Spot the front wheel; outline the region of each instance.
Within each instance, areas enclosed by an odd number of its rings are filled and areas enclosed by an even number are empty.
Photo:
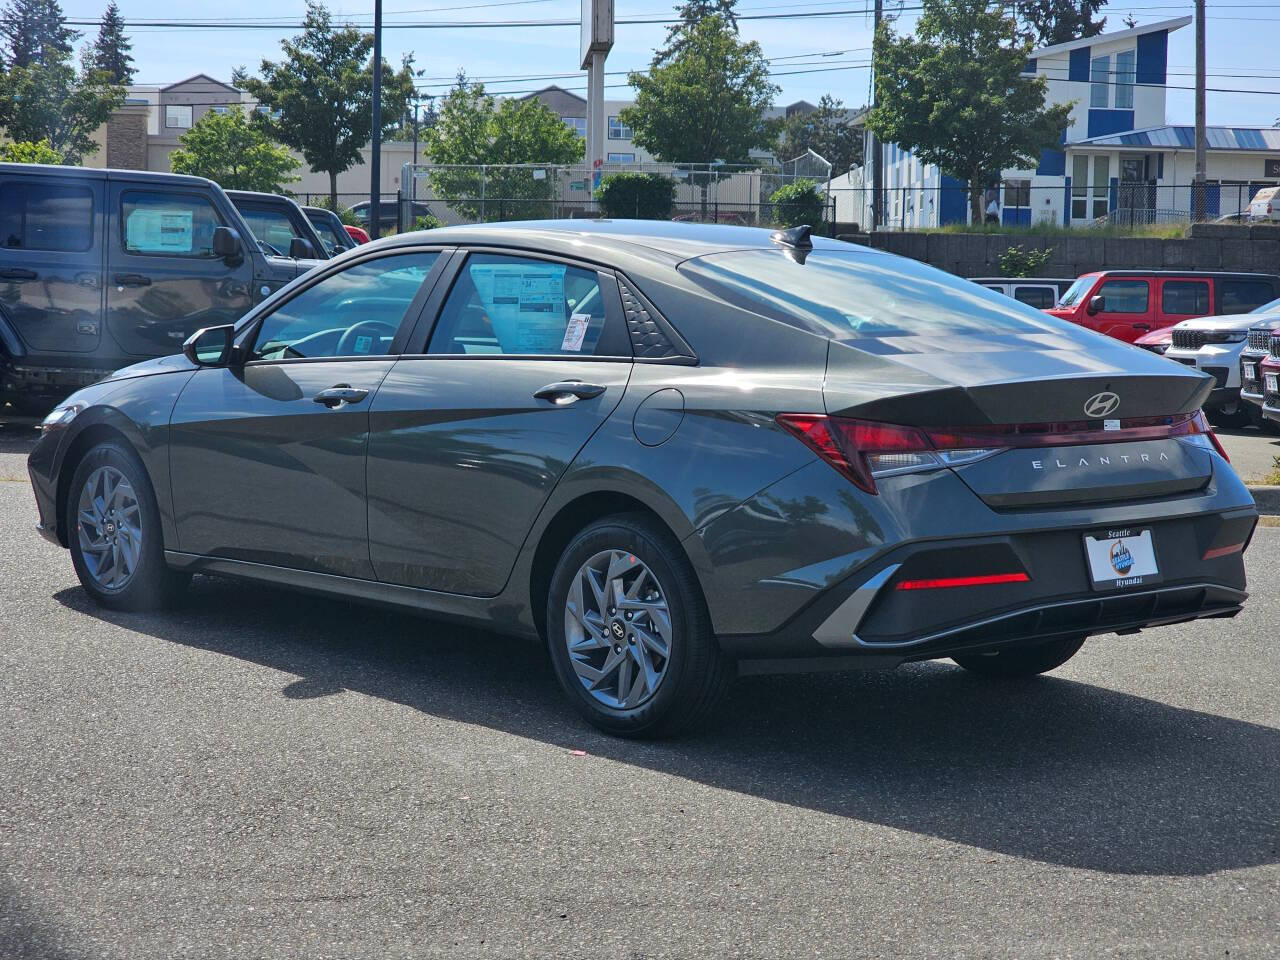
[[[549,649],[559,682],[578,711],[593,725],[612,734],[633,737],[664,737],[697,724],[717,705],[733,676],[733,663],[719,648],[696,576],[676,540],[663,528],[644,515],[621,515],[596,521],[581,532],[564,550],[553,576],[548,594],[547,628]]]
[[[952,659],[960,666],[972,672],[991,677],[1009,678],[1028,677],[1050,671],[1064,664],[1079,651],[1087,637],[1083,635],[1052,640],[1035,645],[1010,648],[989,653],[956,655]]]
[[[100,605],[114,609],[136,611],[157,609],[169,603],[189,581],[189,575],[170,570],[165,564],[160,519],[153,491],[144,467],[133,452],[121,444],[107,442],[92,448],[77,466],[69,487],[66,508],[69,546],[74,567],[85,591]]]

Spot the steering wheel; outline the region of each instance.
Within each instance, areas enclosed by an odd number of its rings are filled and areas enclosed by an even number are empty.
[[[364,334],[372,335],[375,339],[384,334],[393,339],[396,333],[396,328],[385,322],[374,320],[359,321],[347,329],[341,336],[335,349],[335,356],[366,355],[357,353],[353,350],[357,337]],[[379,355],[381,350],[375,352],[371,351],[368,355]]]

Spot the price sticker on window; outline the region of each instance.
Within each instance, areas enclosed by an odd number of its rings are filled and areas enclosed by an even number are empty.
[[[575,313],[571,316],[566,328],[561,347],[562,351],[580,352],[591,320],[590,314]]]

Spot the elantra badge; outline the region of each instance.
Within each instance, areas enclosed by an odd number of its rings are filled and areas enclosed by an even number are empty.
[[[1120,399],[1116,393],[1107,391],[1096,394],[1088,399],[1084,405],[1084,414],[1090,419],[1098,419],[1106,417],[1117,409],[1120,403]]]

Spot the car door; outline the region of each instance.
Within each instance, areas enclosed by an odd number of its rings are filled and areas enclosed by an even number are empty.
[[[1116,277],[1107,279],[1089,298],[1102,297],[1104,303],[1101,309],[1091,315],[1086,312],[1086,325],[1100,332],[1119,339],[1131,342],[1153,329],[1155,312],[1150,279],[1140,277]]]
[[[171,415],[170,458],[178,540],[183,552],[372,580],[368,543],[365,470],[371,398],[390,369],[436,278],[441,253],[433,250],[402,250],[369,256],[323,273],[246,328],[236,340],[242,360],[228,367],[198,369],[180,396]]]
[[[252,259],[243,254],[227,261],[213,252],[213,231],[219,226],[237,227],[218,208],[211,195],[194,186],[114,179],[109,182],[110,234],[106,280],[106,330],[124,354],[140,358],[178,353],[184,340],[198,329],[237,321],[252,306]]]
[[[416,334],[412,345],[422,353],[400,357],[376,395],[372,408],[368,474],[370,552],[377,577],[386,582],[473,596],[496,596],[506,583],[518,552],[541,507],[568,465],[619,403],[631,372],[631,350],[614,277],[592,266],[533,255],[476,251],[456,254],[449,285],[442,283],[436,298],[443,303],[429,334]]]
[[[86,353],[96,350],[100,341],[103,302],[102,277],[103,259],[104,179],[72,176],[37,176],[5,173],[0,189],[0,309],[30,353]]]
[[[306,240],[313,248],[315,259],[330,259],[331,255],[312,225],[299,208],[283,202],[273,203],[265,201],[238,199],[233,196],[233,200],[241,216],[250,228],[255,238],[268,244],[282,255],[289,257],[292,239],[299,238]]]

